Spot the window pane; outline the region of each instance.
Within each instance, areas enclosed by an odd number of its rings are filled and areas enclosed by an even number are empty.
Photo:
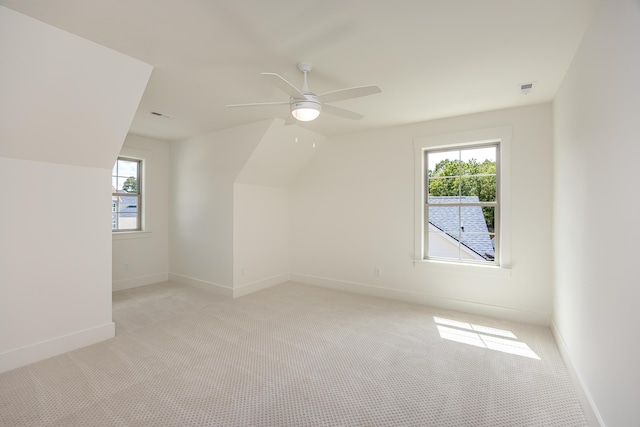
[[[476,259],[480,260],[493,261],[495,257],[494,235],[487,233],[461,233],[462,252],[466,252],[468,256],[467,259]]]
[[[138,173],[138,161],[125,160],[119,159],[117,162],[118,174],[116,174],[120,177],[133,177],[137,179]]]
[[[496,208],[493,206],[483,206],[482,209],[485,220],[487,227],[489,233],[494,233],[495,231],[495,214]]]
[[[117,218],[118,224],[118,230],[135,230],[139,227],[137,226],[138,220],[137,213],[119,213]]]
[[[449,234],[453,234],[457,235],[461,230],[460,215],[460,207],[456,206],[436,206],[430,205],[428,209],[428,215],[429,229],[434,228],[434,231],[444,232]]]
[[[459,234],[453,233],[453,236],[439,231],[435,231],[431,226],[428,235],[428,257],[433,257],[455,259],[460,259]]]
[[[490,176],[464,176],[460,178],[461,195],[464,197],[471,197],[466,202],[476,202],[480,201],[485,202],[495,202],[496,200],[497,189],[496,182],[496,175]]]
[[[493,260],[495,255],[493,241],[487,225],[487,220],[483,211],[483,207],[477,206],[465,206],[461,208],[461,242],[469,254],[474,257],[478,257],[485,260]],[[493,214],[495,207],[488,207],[488,213]]]
[[[117,177],[117,186],[116,191],[119,193],[134,193],[134,194],[138,192],[138,182],[136,178],[132,176],[128,177]]]
[[[452,150],[441,152],[427,153],[427,166],[429,175],[438,176],[457,176],[461,174],[460,161],[460,150]]]
[[[461,158],[462,162],[469,163],[473,163],[482,164],[487,161],[495,164],[496,158],[496,146],[491,146],[487,147],[471,148],[461,150]]]
[[[495,258],[494,235],[487,225],[487,220],[483,211],[484,207],[492,215],[491,220],[493,222],[494,207],[469,206],[437,206],[429,205],[428,210],[428,251],[427,256],[432,257],[481,261],[491,261]]]
[[[460,185],[460,178],[456,177],[457,178],[429,178],[429,203],[459,203]]]

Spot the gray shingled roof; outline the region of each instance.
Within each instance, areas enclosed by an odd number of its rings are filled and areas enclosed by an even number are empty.
[[[456,202],[468,203],[479,202],[478,196],[462,196],[459,198],[456,196],[435,196],[428,198],[429,204],[428,217],[431,224],[448,235],[486,260],[493,260],[495,256],[495,252],[493,242],[490,236],[481,206],[466,206],[462,207],[454,206],[448,206],[445,204]],[[444,206],[432,206],[440,204]]]
[[[118,208],[121,217],[136,217],[138,210],[137,201],[137,197],[127,196],[118,196],[120,202]],[[115,219],[116,212],[111,214]]]

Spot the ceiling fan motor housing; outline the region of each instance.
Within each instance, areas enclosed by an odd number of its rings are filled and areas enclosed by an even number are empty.
[[[311,121],[318,117],[322,106],[321,102],[311,93],[305,93],[304,95],[306,99],[298,99],[292,98],[290,104],[290,110],[292,115],[299,121]]]

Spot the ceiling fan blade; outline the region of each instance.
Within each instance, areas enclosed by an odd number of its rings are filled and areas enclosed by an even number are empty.
[[[345,118],[356,120],[362,119],[364,116],[360,114],[354,112],[350,110],[344,109],[344,108],[329,104],[322,104],[322,111],[327,113]]]
[[[357,87],[338,90],[318,95],[317,98],[323,103],[327,102],[331,102],[355,98],[366,96],[382,92],[378,86],[374,85]]]
[[[292,98],[305,99],[304,94],[297,88],[295,86],[279,75],[275,73],[262,73],[262,75],[266,77],[277,87],[286,93]]]
[[[257,103],[237,104],[231,104],[225,106],[227,107],[243,107],[264,106],[285,105],[289,105],[289,102],[267,102],[265,103]]]

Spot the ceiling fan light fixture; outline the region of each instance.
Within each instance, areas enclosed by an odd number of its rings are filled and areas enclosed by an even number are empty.
[[[296,120],[306,122],[314,120],[320,115],[321,106],[318,102],[308,101],[303,101],[295,102],[291,103],[291,113]]]

